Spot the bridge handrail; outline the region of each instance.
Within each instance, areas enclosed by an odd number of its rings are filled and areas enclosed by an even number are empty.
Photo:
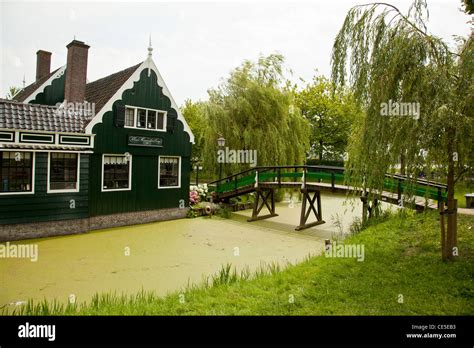
[[[326,170],[338,172],[344,172],[344,167],[331,166],[321,165],[286,165],[284,166],[257,166],[231,175],[211,182],[207,185],[216,185],[221,182],[226,183],[235,177],[241,175],[248,173],[254,173],[257,169],[261,173],[267,171],[271,169],[302,169],[300,168],[313,169]]]
[[[344,172],[346,168],[336,166],[314,165],[286,165],[284,166],[259,166],[248,169],[214,181],[210,182],[209,185],[216,184],[220,182],[227,182],[234,177],[248,173],[253,173],[257,170],[260,172],[264,172],[270,169],[299,169],[304,168],[309,169],[326,170],[340,172]],[[419,183],[433,187],[447,189],[447,185],[439,182],[423,179],[417,178],[414,182]],[[407,175],[385,173],[385,177],[406,181],[409,179]]]
[[[278,182],[281,182],[282,175],[281,170],[291,169],[298,173],[297,169],[303,169],[303,172],[322,172],[331,173],[331,186],[334,190],[336,180],[335,175],[337,173],[344,173],[345,169],[342,167],[319,165],[286,165],[284,166],[259,166],[248,169],[209,183],[209,186],[216,186],[216,192],[219,196],[219,186],[233,183],[232,188],[226,189],[221,193],[235,191],[239,190],[239,181],[238,177],[242,176],[241,180],[246,176],[253,175],[257,170],[259,173],[264,173],[270,170],[276,171],[275,175],[278,177]],[[433,188],[437,190],[437,199],[440,200],[443,198],[443,191],[447,192],[447,185],[442,183],[417,178],[414,182],[415,185],[419,184],[425,186]],[[392,174],[386,173],[385,177],[393,180],[398,183],[398,194],[400,197],[402,190],[402,183],[411,179],[407,176],[399,174]],[[250,184],[246,184],[241,187],[248,186]],[[306,182],[306,175],[303,180]]]
[[[447,184],[440,183],[440,182],[417,178],[414,182],[419,183],[426,185],[427,186],[445,189],[447,189]],[[408,176],[399,174],[388,174],[388,173],[384,175],[387,177],[399,179],[405,181],[408,179]]]

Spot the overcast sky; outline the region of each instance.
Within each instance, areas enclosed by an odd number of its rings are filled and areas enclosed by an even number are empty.
[[[311,79],[316,69],[322,74],[328,75],[330,70],[330,57],[333,41],[349,8],[357,4],[366,3],[372,0],[341,0],[286,2],[264,1],[212,2],[28,2],[0,0],[1,33],[0,96],[5,97],[9,86],[22,86],[23,75],[27,85],[35,81],[36,51],[42,49],[52,52],[52,70],[65,64],[67,51],[65,46],[75,38],[89,44],[88,80],[92,81],[141,62],[146,58],[149,34],[151,33],[154,60],[179,106],[188,98],[195,100],[207,98],[207,90],[215,86],[245,59],[256,60],[258,56],[278,52],[286,57],[286,66],[293,70],[293,79]],[[430,11],[429,31],[451,42],[453,35],[469,35],[468,16],[459,11],[460,0],[428,0]],[[411,1],[406,0],[386,0],[406,11]]]

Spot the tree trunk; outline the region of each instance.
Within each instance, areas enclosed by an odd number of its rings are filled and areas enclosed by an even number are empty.
[[[405,154],[402,152],[400,156],[400,174],[402,175],[406,175],[406,167],[405,158]]]
[[[441,233],[441,246],[442,256],[442,260],[445,261],[447,260],[446,249],[446,239],[445,222],[444,215],[445,205],[443,201],[439,206],[440,219]]]
[[[321,139],[319,142],[320,151],[319,149],[319,159],[322,160],[323,160],[323,142]]]
[[[449,260],[453,259],[454,255],[453,254],[455,246],[456,248],[455,242],[457,239],[456,233],[457,234],[456,218],[455,214],[457,214],[456,203],[454,197],[454,178],[455,174],[454,171],[455,167],[454,154],[455,128],[449,127],[447,130],[447,136],[448,144],[447,142],[448,158],[448,166],[447,183],[448,189],[447,196],[448,200],[447,223],[446,250],[446,255]]]
[[[320,116],[319,119],[319,129],[320,133],[319,146],[319,159],[322,160],[323,160],[323,139],[322,122],[322,116]]]

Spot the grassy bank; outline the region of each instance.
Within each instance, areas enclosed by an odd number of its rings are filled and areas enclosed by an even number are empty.
[[[466,208],[466,203],[465,194],[472,193],[474,192],[474,188],[472,184],[468,183],[468,182],[463,181],[456,184],[455,197],[458,201],[458,207],[461,208]]]
[[[238,275],[229,267],[224,267],[220,273],[202,285],[171,294],[165,298],[160,298],[151,293],[142,293],[135,296],[117,296],[110,294],[97,295],[91,303],[70,305],[66,307],[52,302],[35,304],[31,303],[18,307],[17,314],[140,315],[344,315],[474,315],[474,217],[459,216],[459,239],[460,256],[455,262],[445,263],[440,260],[439,227],[436,213],[414,215],[409,211],[407,215],[393,217],[386,221],[370,227],[345,240],[346,244],[364,244],[365,260],[359,263],[356,259],[340,258],[313,257],[300,264],[280,270],[276,267],[268,267],[252,275],[248,272]]]

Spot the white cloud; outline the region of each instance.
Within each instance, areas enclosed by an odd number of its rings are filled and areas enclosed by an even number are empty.
[[[71,4],[60,2],[27,3],[23,2],[1,2],[1,45],[2,51],[0,96],[5,95],[9,86],[20,84],[24,73],[28,84],[34,79],[36,52],[40,48],[53,52],[52,69],[65,64],[66,56],[66,45],[75,37],[90,44],[89,57],[88,80],[92,81],[138,63],[147,57],[148,35],[152,34],[154,59],[179,105],[186,99],[205,99],[209,88],[217,86],[220,80],[245,59],[257,59],[259,55],[280,52],[286,57],[287,66],[294,71],[294,81],[301,77],[309,82],[316,69],[328,76],[330,69],[330,58],[333,41],[349,8],[353,5],[368,2],[364,0],[346,0],[341,1],[300,1],[296,2],[248,1],[225,3],[199,2],[186,3],[148,2],[107,2],[103,3],[77,2]],[[451,34],[469,35],[468,17],[458,11],[459,4],[450,0],[438,0],[430,3],[430,17],[429,28],[431,32],[448,40],[452,40]],[[389,1],[404,10],[409,6],[410,0]]]
[[[17,56],[12,54],[10,50],[9,53],[8,61],[13,67],[18,68],[22,67],[23,64],[22,63],[21,58]]]
[[[70,9],[69,12],[69,20],[71,21],[75,21],[77,16],[76,15],[76,11],[74,9]]]

